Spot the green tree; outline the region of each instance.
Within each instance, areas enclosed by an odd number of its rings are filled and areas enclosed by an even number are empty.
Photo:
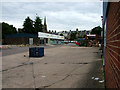
[[[34,24],[34,33],[37,34],[39,32],[43,32],[43,28],[42,21],[39,16],[36,16],[36,18]]]
[[[24,22],[23,27],[23,32],[26,33],[34,34],[33,21],[29,18],[31,17],[27,17]]]
[[[64,36],[61,32],[60,36]]]
[[[77,39],[76,36],[76,32],[72,32],[70,36],[70,40],[74,40]]]
[[[100,26],[96,26],[98,27],[93,28],[91,32],[91,34],[94,34],[101,35],[102,28]]]
[[[10,34],[8,35],[12,34],[16,34],[17,32],[16,28],[14,27],[12,26],[14,25],[9,25],[8,23],[2,22],[2,38],[5,38],[5,34],[6,35]]]

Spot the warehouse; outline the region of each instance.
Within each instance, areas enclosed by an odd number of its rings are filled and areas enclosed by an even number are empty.
[[[104,45],[103,64],[105,67],[105,71],[106,87],[109,88],[120,88],[120,1],[118,2],[104,2],[103,5],[103,27],[104,33],[103,31]]]

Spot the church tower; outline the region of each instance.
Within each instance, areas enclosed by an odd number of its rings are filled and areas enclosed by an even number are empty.
[[[47,33],[45,32],[47,32],[47,28],[46,19],[46,15],[44,19],[44,23],[43,32]]]

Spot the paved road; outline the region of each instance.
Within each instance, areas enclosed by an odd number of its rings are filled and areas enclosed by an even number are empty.
[[[19,53],[26,52],[29,50],[29,47],[17,47],[16,45],[12,45],[10,48],[4,49],[2,51],[2,56],[12,55],[15,54]],[[58,47],[58,46],[62,46],[60,45],[55,45],[53,46],[47,45],[45,46],[36,46],[39,47],[44,47],[45,49]],[[34,47],[33,45],[32,47]]]
[[[28,52],[19,53],[6,56],[3,57],[3,88],[35,88],[33,87],[40,88],[103,88],[104,86],[103,82],[101,85],[98,81],[97,81],[90,79],[93,77],[99,77],[101,81],[102,79],[103,81],[102,65],[102,61],[98,52],[99,52],[98,48],[92,47],[77,47],[73,45],[67,44],[69,45],[64,45],[60,47],[45,49],[45,56],[41,58],[29,58],[28,56]],[[30,63],[32,62],[33,64]],[[25,58],[24,56],[25,54]]]

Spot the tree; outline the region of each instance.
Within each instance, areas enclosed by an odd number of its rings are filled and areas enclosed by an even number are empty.
[[[37,34],[39,32],[43,32],[43,28],[42,21],[39,16],[36,16],[36,18],[34,24],[34,33]]]
[[[74,40],[77,39],[76,36],[76,32],[72,32],[70,36],[70,40]]]
[[[27,17],[24,22],[23,27],[23,32],[26,33],[34,34],[33,21],[28,17]]]
[[[91,32],[91,34],[94,34],[101,35],[102,28],[100,26],[96,26],[98,27],[93,28]]]
[[[16,34],[17,32],[16,28],[14,27],[12,26],[14,25],[9,25],[8,23],[2,22],[2,38],[5,38],[5,34],[6,35],[10,34],[8,35],[12,34]]]
[[[61,32],[60,36],[64,36]]]

